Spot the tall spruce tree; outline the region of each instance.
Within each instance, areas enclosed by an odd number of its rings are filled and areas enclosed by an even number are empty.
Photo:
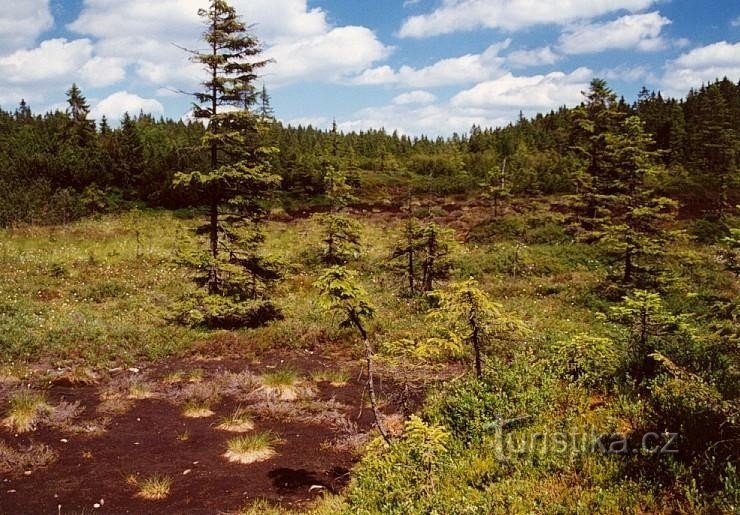
[[[261,91],[259,95],[260,103],[260,107],[259,111],[262,118],[266,120],[274,120],[274,111],[271,104],[271,98],[267,91],[265,84],[263,82]]]
[[[325,160],[324,190],[330,204],[331,211],[320,216],[319,221],[324,230],[324,246],[322,259],[326,264],[333,265],[345,264],[351,260],[358,257],[361,249],[360,238],[361,227],[355,219],[340,211],[356,198],[352,194],[353,187],[348,182],[346,174],[340,168],[338,141],[339,136],[335,121],[332,128],[329,155]]]
[[[607,145],[607,135],[615,132],[623,118],[616,96],[604,80],[596,78],[592,80],[589,92],[584,92],[586,103],[575,110],[575,123],[578,143],[574,148],[585,164],[578,175],[576,188],[577,192],[574,204],[576,215],[576,226],[587,233],[596,229],[606,214],[600,207],[598,196],[608,191],[606,185],[614,173]]]
[[[727,232],[726,219],[731,207],[729,193],[732,186],[737,185],[738,175],[737,151],[738,145],[737,135],[733,127],[732,112],[720,89],[720,82],[707,87],[699,102],[699,121],[694,133],[696,146],[693,158],[696,168],[701,171],[699,187],[703,190],[710,206],[707,214],[722,225]]]
[[[277,313],[276,308],[265,299],[269,284],[280,276],[277,266],[259,253],[262,236],[260,225],[270,193],[280,184],[280,177],[272,173],[270,157],[275,150],[264,146],[260,141],[264,128],[258,115],[250,111],[257,98],[255,84],[257,72],[269,62],[258,58],[262,48],[232,7],[225,0],[211,0],[209,7],[198,12],[207,28],[203,36],[210,50],[204,52],[192,51],[194,61],[203,65],[208,77],[203,84],[204,90],[195,94],[194,116],[209,124],[201,142],[210,154],[210,170],[176,174],[174,184],[185,188],[209,208],[209,222],[203,229],[209,237],[209,253],[207,257],[190,256],[188,261],[198,269],[197,282],[206,285],[211,298],[200,304],[200,315],[190,322],[214,326],[254,325]]]
[[[659,153],[649,150],[654,144],[653,137],[645,132],[643,122],[635,116],[625,120],[619,132],[610,132],[605,135],[607,157],[611,164],[612,172],[607,180],[602,181],[602,190],[595,197],[608,215],[598,231],[601,238],[622,261],[621,282],[644,288],[656,286],[659,281],[660,264],[668,243],[675,234],[667,225],[676,217],[677,202],[668,198],[657,196],[651,186],[660,169],[657,163]]]

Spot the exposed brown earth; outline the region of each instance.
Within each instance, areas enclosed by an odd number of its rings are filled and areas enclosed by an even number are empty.
[[[34,431],[16,435],[4,426],[0,431],[0,443],[20,455],[43,444],[52,450],[57,459],[47,465],[14,464],[0,457],[0,513],[89,513],[98,510],[107,513],[223,513],[237,510],[255,499],[266,499],[298,510],[323,492],[338,492],[348,482],[350,469],[357,459],[358,444],[366,441],[373,424],[371,410],[360,408],[365,390],[358,365],[304,353],[283,356],[275,352],[250,361],[234,358],[205,360],[192,358],[166,361],[150,368],[111,371],[95,385],[72,385],[68,377],[53,382],[44,393],[50,406],[80,402],[80,414],[53,427],[42,421]],[[270,431],[280,439],[272,459],[247,465],[230,463],[223,455],[232,433],[218,429],[220,419],[239,407],[245,407],[252,415],[255,431]],[[299,399],[287,402],[267,396],[259,389],[259,374],[287,365],[298,371],[302,377]],[[190,395],[203,395],[202,391],[220,391],[222,395],[211,403],[215,415],[207,418],[184,418],[183,401]],[[149,501],[137,496],[139,483],[155,473],[172,479],[170,494],[163,500]],[[351,372],[346,387],[311,381],[311,373],[328,366]],[[152,391],[137,393],[138,400],[126,398],[126,387],[143,384]],[[390,415],[401,408],[390,394],[383,410]],[[7,386],[0,394],[3,406],[8,396],[20,385]],[[172,375],[183,371],[182,378]]]

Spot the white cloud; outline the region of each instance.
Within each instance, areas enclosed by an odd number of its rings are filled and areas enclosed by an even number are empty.
[[[393,104],[398,105],[423,104],[427,104],[435,102],[437,100],[436,96],[426,91],[421,90],[417,90],[397,95],[392,101]]]
[[[546,46],[541,48],[526,50],[519,50],[509,53],[506,57],[506,63],[515,68],[523,68],[532,66],[551,65],[558,61],[561,57],[552,50],[550,46]]]
[[[347,26],[333,29],[326,33],[297,41],[277,44],[266,51],[265,56],[274,60],[264,71],[267,79],[279,84],[299,79],[314,79],[318,78],[338,80],[343,76],[361,71],[374,63],[388,56],[391,50],[378,41],[373,32],[364,27],[354,26]]]
[[[589,81],[593,76],[593,72],[587,68],[579,68],[569,74],[561,72],[554,72],[546,75],[524,76],[515,76],[509,73],[497,79],[481,83],[470,89],[458,93],[451,101],[452,106],[492,109],[513,109],[532,112],[556,108],[563,105],[577,105],[582,99],[581,92],[588,89]]]
[[[193,88],[202,77],[201,67],[189,61],[187,54],[174,44],[193,49],[201,48],[203,44],[197,39],[204,27],[196,12],[209,4],[206,0],[128,0],[124,2],[108,0],[85,0],[81,15],[68,27],[75,32],[99,38],[96,48],[98,55],[120,59],[133,66],[137,76],[148,83],[161,87]],[[265,47],[264,56],[274,58],[276,62],[263,70],[271,87],[302,79],[335,80],[339,77],[358,72],[387,56],[391,49],[382,44],[368,28],[354,26],[332,27],[325,12],[319,8],[309,8],[306,0],[233,0],[232,4],[245,22],[250,25]]]
[[[52,27],[54,21],[49,8],[49,0],[5,0],[0,15],[0,54],[10,52],[33,45],[40,34]]]
[[[703,84],[727,77],[731,80],[736,81],[740,78],[740,43],[730,43],[723,41],[693,49],[673,60],[666,63],[664,74],[660,81],[664,91],[673,96],[683,96],[692,88],[697,88]]]
[[[658,82],[658,78],[650,67],[644,65],[630,66],[622,65],[617,67],[603,70],[597,76],[607,80],[618,80],[628,82],[641,82],[644,84],[654,84]]]
[[[106,87],[117,83],[123,80],[126,76],[126,71],[122,60],[117,58],[113,58],[93,57],[84,64],[80,70],[83,84],[95,87]]]
[[[510,45],[510,39],[490,46],[482,54],[469,54],[458,57],[443,59],[431,65],[420,68],[415,68],[405,65],[396,71],[387,65],[366,70],[358,76],[351,79],[351,83],[359,85],[394,85],[417,88],[422,88],[479,82],[501,74],[501,67],[504,62],[503,58],[499,56],[500,51]]]
[[[119,91],[98,102],[91,110],[91,116],[97,120],[105,116],[110,120],[120,120],[126,112],[133,116],[138,115],[140,111],[151,114],[164,114],[164,107],[159,101],[152,99],[146,99],[126,91]]]
[[[400,37],[420,38],[482,28],[498,28],[508,30],[516,30],[535,25],[550,24],[565,24],[578,20],[589,19],[620,10],[639,11],[650,7],[657,0],[568,0],[555,3],[550,0],[443,0],[442,6],[427,14],[413,16],[405,20],[399,32]]]
[[[567,54],[578,54],[595,53],[611,49],[636,49],[642,51],[654,51],[664,49],[667,43],[661,36],[662,28],[672,22],[661,15],[658,11],[644,14],[626,15],[610,22],[577,25],[567,28],[559,39],[559,50]]]
[[[71,41],[64,39],[53,39],[42,42],[39,47],[29,50],[19,50],[5,57],[0,57],[0,83],[5,82],[13,84],[30,84],[70,77],[90,59],[92,54],[92,43],[86,39]]]
[[[83,87],[102,87],[114,84],[126,78],[122,61],[118,59],[94,56],[94,44],[88,39],[68,40],[61,38],[43,41],[38,47],[26,50],[18,50],[8,55],[0,57],[0,89],[4,90],[0,101],[4,104],[14,104],[22,98],[36,102],[47,102],[50,96],[58,96],[75,81]]]
[[[472,125],[493,126],[501,126],[507,124],[510,120],[505,117],[495,117],[495,113],[479,110],[456,107],[445,104],[444,105],[408,106],[401,106],[395,105],[365,108],[357,112],[347,120],[338,122],[338,127],[344,131],[357,131],[373,128],[377,129],[384,128],[388,131],[396,130],[402,134],[448,135],[454,132],[467,132]]]
[[[583,99],[582,92],[588,89],[593,72],[586,68],[579,68],[570,73],[554,72],[546,75],[524,76],[515,76],[509,73],[495,79],[482,82],[453,96],[450,100],[442,101],[435,99],[434,103],[422,104],[405,102],[409,98],[426,96],[424,91],[412,92],[397,96],[390,105],[363,108],[344,120],[338,120],[338,126],[343,130],[348,131],[382,127],[389,131],[395,130],[407,134],[448,135],[454,132],[467,132],[473,124],[493,127],[502,126],[516,120],[521,110],[527,116],[565,105],[578,105]],[[309,122],[319,127],[326,119],[303,119],[304,124]]]

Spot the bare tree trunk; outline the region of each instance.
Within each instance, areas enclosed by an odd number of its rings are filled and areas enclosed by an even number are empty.
[[[382,421],[382,417],[379,411],[375,394],[374,385],[374,377],[372,355],[372,350],[368,339],[364,337],[363,342],[365,346],[366,356],[366,363],[368,374],[368,387],[371,404],[377,426],[380,433],[384,440],[388,443],[390,443],[389,437],[385,429]]]
[[[483,378],[482,363],[481,350],[480,345],[480,341],[477,327],[475,327],[473,331],[472,340],[475,356],[475,361],[476,375],[479,380]]]
[[[623,280],[624,283],[629,283],[632,279],[633,270],[632,249],[629,245],[625,253],[624,271]]]
[[[413,235],[409,232],[409,238],[408,245],[409,243],[408,262],[409,288],[411,296],[415,295],[414,272],[414,258]]]
[[[215,262],[218,256],[218,206],[217,201],[213,200],[210,207],[210,240],[211,254],[214,262],[211,265],[211,269],[209,273],[209,277],[208,286],[210,295],[219,293],[220,287],[219,289],[218,269]]]
[[[352,314],[351,317],[361,336],[365,347],[366,357],[366,364],[368,375],[368,389],[372,408],[376,424],[381,435],[386,442],[390,444],[390,439],[385,429],[382,421],[382,417],[378,409],[374,386],[374,371],[372,356],[372,348],[369,341],[367,333],[356,315]]]
[[[215,262],[218,256],[218,200],[214,194],[211,199],[210,212],[210,244],[213,261],[209,275],[208,287],[209,293],[214,294],[219,293],[218,274],[217,266]],[[211,91],[212,117],[216,116],[218,107],[218,98],[217,81],[218,65],[215,58],[217,55],[217,43],[213,40],[212,47],[212,53],[215,61],[211,65],[211,72],[212,78]],[[214,171],[218,164],[218,144],[214,139],[211,143],[211,167]],[[217,16],[214,12],[213,25],[213,30],[215,34],[217,27]]]

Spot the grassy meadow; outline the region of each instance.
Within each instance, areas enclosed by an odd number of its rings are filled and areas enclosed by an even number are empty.
[[[315,507],[316,513],[655,513],[725,511],[734,501],[733,470],[720,470],[719,496],[706,498],[696,480],[695,464],[678,460],[604,454],[582,446],[544,444],[547,434],[586,435],[632,434],[638,430],[650,409],[642,397],[610,378],[629,338],[628,329],[612,322],[605,314],[620,299],[603,286],[617,265],[598,245],[576,242],[566,233],[561,215],[550,209],[551,198],[515,202],[509,213],[492,222],[479,202],[463,209],[430,211],[439,222],[456,230],[451,254],[452,272],[437,288],[473,277],[502,310],[522,320],[528,331],[519,341],[503,342],[487,353],[485,381],[479,383],[466,374],[438,384],[435,375],[453,365],[458,371],[471,365],[468,349],[437,348],[429,343],[436,332],[426,316],[432,301],[407,296],[399,269],[389,258],[407,220],[404,211],[356,213],[362,227],[362,254],[352,264],[378,311],[370,329],[382,375],[400,384],[427,383],[427,397],[417,412],[422,415],[401,423],[401,434],[388,449],[379,439],[368,444],[344,495],[324,497]],[[109,215],[61,226],[23,226],[3,230],[0,239],[0,346],[5,377],[32,377],[47,368],[84,366],[94,370],[162,361],[194,352],[212,356],[245,356],[267,350],[339,351],[361,363],[362,351],[353,332],[338,328],[336,321],[319,307],[314,282],[324,268],[320,259],[321,229],[316,219],[277,216],[266,224],[264,253],[280,261],[287,271],[273,294],[285,317],[261,328],[236,331],[210,331],[183,327],[169,321],[172,304],[197,290],[177,258],[179,249],[192,243],[191,231],[200,220],[191,214],[152,210]],[[684,239],[672,247],[669,267],[675,277],[663,298],[670,310],[693,313],[697,333],[710,334],[712,330],[704,321],[715,297],[733,298],[738,286],[713,257],[715,250]],[[573,349],[562,344],[586,337],[611,342],[615,351],[593,355],[586,346],[582,354],[593,361],[585,380],[567,380]],[[504,420],[511,424],[505,436],[518,442],[540,442],[535,452],[501,454],[501,433],[494,429]],[[286,368],[263,375],[264,388],[294,390],[296,372]],[[314,374],[314,380],[347,383],[347,371],[330,369]],[[242,513],[282,513],[286,510],[267,501],[248,505]],[[141,497],[169,489],[168,477],[141,486]],[[235,449],[247,448],[254,442],[244,437],[229,444]],[[660,460],[644,469],[639,459]],[[686,355],[701,355],[688,347]]]

